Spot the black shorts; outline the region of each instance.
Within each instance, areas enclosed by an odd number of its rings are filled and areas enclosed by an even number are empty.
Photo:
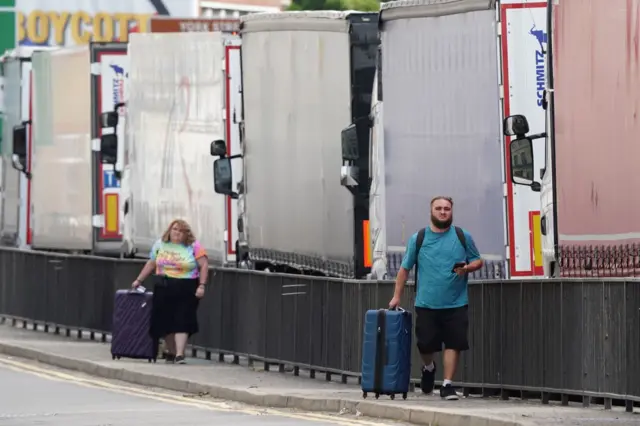
[[[465,351],[469,349],[468,336],[468,306],[466,305],[458,308],[442,309],[432,309],[416,307],[416,326],[415,331],[418,349],[421,354],[429,354],[442,351],[443,344],[446,349],[451,349],[459,351]]]

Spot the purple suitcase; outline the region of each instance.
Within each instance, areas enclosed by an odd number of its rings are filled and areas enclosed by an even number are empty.
[[[128,290],[118,290],[115,295],[112,329],[111,351],[113,359],[124,357],[138,359],[146,359],[150,362],[156,362],[158,351],[158,341],[150,336],[152,297],[153,293],[149,292],[144,293]]]

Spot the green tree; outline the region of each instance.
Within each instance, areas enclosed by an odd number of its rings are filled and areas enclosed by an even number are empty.
[[[287,10],[293,11],[308,10],[346,10],[369,11],[378,11],[380,6],[380,0],[293,0]]]

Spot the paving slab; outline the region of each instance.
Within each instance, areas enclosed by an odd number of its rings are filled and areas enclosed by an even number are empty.
[[[50,332],[27,330],[3,324],[0,328],[0,354],[24,358],[109,379],[120,380],[140,385],[162,388],[186,393],[205,394],[211,397],[261,406],[336,413],[346,416],[364,416],[432,426],[528,426],[553,425],[638,426],[640,422],[640,412],[628,413],[621,406],[608,410],[594,406],[587,408],[555,404],[543,405],[538,401],[526,401],[515,399],[504,401],[497,398],[463,398],[458,401],[442,401],[438,395],[424,395],[418,390],[410,393],[407,401],[398,398],[392,401],[387,397],[363,399],[361,391],[355,380],[346,384],[326,381],[324,375],[312,380],[301,371],[297,378],[291,372],[265,371],[260,365],[248,366],[246,358],[238,365],[231,363],[231,356],[225,362],[211,361],[200,358],[188,358],[188,365],[166,365],[161,359],[156,363],[128,359],[112,360],[109,343],[56,335]]]

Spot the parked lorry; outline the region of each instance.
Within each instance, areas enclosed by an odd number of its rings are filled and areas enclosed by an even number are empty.
[[[21,47],[4,54],[1,60],[3,69],[4,79],[3,113],[1,118],[3,122],[2,147],[2,164],[0,208],[0,240],[3,245],[23,247],[29,243],[27,220],[27,209],[21,203],[21,199],[26,200],[21,194],[27,194],[30,183],[25,174],[20,172],[20,164],[14,164],[12,145],[14,128],[27,125],[31,117],[31,97],[30,93],[31,55],[34,49]]]
[[[196,32],[221,32],[224,39],[224,59],[222,66],[225,75],[224,84],[224,110],[223,118],[224,122],[225,138],[228,142],[227,154],[240,152],[240,139],[239,128],[242,96],[240,64],[240,54],[239,19],[200,18],[176,18],[168,16],[155,16],[150,19],[150,32],[157,33]],[[230,196],[226,196],[226,205],[225,228],[226,263],[230,265],[236,260],[236,248],[238,241],[238,230],[237,226],[238,212],[238,205]],[[235,163],[232,165],[234,172],[233,180],[235,185],[242,180],[242,171],[241,164]]]
[[[13,140],[14,130],[26,128],[31,123],[32,113],[32,81],[31,76],[32,66],[31,59],[34,52],[38,50],[51,50],[46,47],[19,47],[5,53],[0,59],[3,68],[4,80],[3,114],[0,118],[3,123],[1,168],[0,183],[0,241],[2,245],[25,248],[30,246],[31,242],[30,211],[31,186],[30,175],[32,146],[30,132],[25,134],[26,161],[23,167],[13,155]]]
[[[634,194],[640,183],[640,178],[633,172],[639,152],[636,141],[640,125],[635,114],[639,98],[640,77],[637,71],[638,51],[634,46],[633,37],[637,30],[637,3],[632,1],[614,8],[605,2],[587,0],[580,2],[550,1],[545,20],[551,36],[539,37],[546,63],[538,75],[543,78],[530,88],[539,92],[540,103],[546,110],[544,129],[528,111],[512,109],[504,124],[504,134],[512,139],[509,144],[510,176],[513,184],[537,194],[541,201],[542,250],[545,276],[622,276],[637,275],[640,232],[636,218],[640,215],[640,206]],[[543,161],[534,153],[534,140],[543,141],[546,151]]]
[[[187,220],[214,264],[225,264],[234,260],[229,250],[229,223],[235,223],[225,196],[215,194],[211,175],[211,164],[206,154],[210,149],[211,141],[227,139],[231,149],[239,149],[239,135],[232,122],[239,110],[240,82],[239,40],[237,36],[215,32],[131,34],[129,43],[128,58],[129,62],[128,97],[124,117],[114,111],[103,113],[100,126],[105,130],[101,137],[101,162],[115,164],[122,158],[122,189],[125,201],[122,211],[124,235],[123,253],[128,256],[147,256],[154,242],[160,238],[173,219],[180,218]],[[125,134],[114,134],[113,128]]]
[[[535,2],[519,0],[503,0],[499,2],[499,15],[500,62],[502,69],[502,94],[503,118],[513,113],[525,114],[529,117],[532,128],[540,132],[544,131],[545,121],[545,112],[542,106],[542,96],[544,92],[545,60],[545,52],[547,40],[546,2]],[[505,160],[506,207],[508,222],[508,244],[507,253],[510,265],[509,276],[514,278],[543,276],[541,217],[541,203],[540,196],[529,188],[513,184],[510,174],[511,163],[508,150],[505,149]],[[544,161],[545,151],[544,142],[541,140],[534,142],[532,154],[539,165]],[[505,148],[510,140],[505,138]]]
[[[241,17],[243,108],[241,118],[242,150],[229,156],[223,143],[212,148],[212,155],[222,156],[213,163],[217,192],[238,197],[239,212],[239,264],[252,268],[347,277],[363,277],[370,270],[370,257],[364,240],[368,234],[368,182],[365,178],[350,194],[341,187],[338,172],[341,162],[340,131],[351,122],[357,123],[357,145],[367,157],[369,141],[368,117],[374,72],[377,41],[377,13],[314,11],[252,14]],[[237,189],[232,180],[238,171],[237,166],[243,169],[243,180]],[[366,159],[360,172],[365,177],[368,170]]]
[[[380,15],[381,43],[376,92],[372,112],[372,155],[371,236],[374,258],[372,277],[380,279],[396,275],[410,235],[429,224],[430,199],[441,194],[454,199],[454,221],[472,234],[486,264],[485,277],[506,278],[505,263],[506,222],[503,187],[500,94],[500,79],[498,63],[496,10],[492,1],[473,1],[443,2],[402,0],[382,4]],[[343,152],[351,153],[352,139],[346,129],[343,138]],[[349,168],[363,153],[358,156],[342,156]]]
[[[9,56],[4,67],[10,72],[5,85],[11,96],[5,100],[6,109],[14,111],[5,117],[5,141],[3,152],[4,171],[2,188],[4,201],[1,216],[3,242],[8,245],[42,250],[117,255],[120,247],[117,219],[118,212],[117,183],[114,169],[102,168],[97,159],[99,140],[96,135],[98,128],[98,116],[106,104],[110,109],[124,98],[125,66],[120,59],[126,55],[126,43],[91,43],[90,46],[31,50],[30,54],[24,54],[26,48],[19,48],[14,60]]]

